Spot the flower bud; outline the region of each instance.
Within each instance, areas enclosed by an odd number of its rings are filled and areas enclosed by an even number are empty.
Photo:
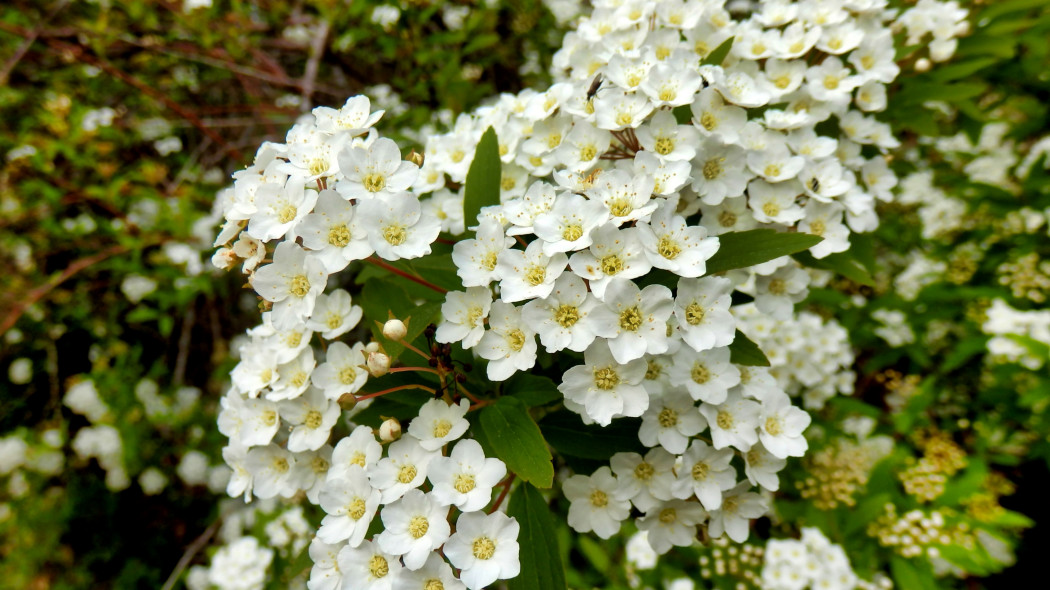
[[[925,58],[921,58],[915,61],[915,70],[920,73],[928,71],[931,67],[931,63],[929,59]]]
[[[211,259],[212,265],[218,269],[223,270],[228,270],[237,264],[238,258],[234,252],[229,248],[219,248],[213,255]]]
[[[379,435],[382,442],[391,442],[400,438],[402,430],[400,423],[396,418],[387,418],[381,425],[379,429]]]
[[[344,393],[338,398],[338,403],[343,411],[348,411],[353,410],[357,403],[357,398],[355,394],[351,393]]]
[[[379,351],[379,342],[372,341],[365,345],[364,350],[367,353],[373,353]]]
[[[407,334],[407,328],[401,320],[397,319],[390,319],[383,325],[383,332],[384,336],[396,342],[401,341]]]
[[[391,362],[389,356],[381,352],[370,352],[367,357],[366,366],[370,374],[374,377],[379,377],[385,375],[389,370]]]
[[[425,157],[424,153],[417,152],[413,149],[408,156],[408,160],[416,165],[416,166],[421,167],[424,165]]]

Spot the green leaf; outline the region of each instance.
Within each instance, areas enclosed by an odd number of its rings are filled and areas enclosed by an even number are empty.
[[[520,529],[518,539],[521,574],[507,582],[509,590],[557,590],[566,588],[565,572],[563,567],[553,518],[550,507],[537,488],[528,483],[522,483],[511,496],[507,514],[517,519]]]
[[[737,330],[733,341],[729,346],[731,357],[730,359],[732,363],[747,366],[756,366],[767,367],[772,365],[769,360],[757,345],[739,330]]]
[[[720,246],[715,255],[707,261],[707,275],[734,269],[747,267],[808,249],[822,241],[821,237],[804,233],[792,232],[780,232],[770,229],[758,229],[740,232],[727,232],[719,236]]]
[[[546,415],[540,422],[540,428],[548,442],[562,455],[597,460],[607,460],[616,452],[636,452],[644,455],[648,450],[638,441],[637,434],[641,423],[640,419],[623,419],[613,420],[609,426],[602,427],[595,424],[585,425],[577,414],[566,409]]]
[[[730,37],[710,53],[702,60],[701,65],[721,65],[724,60],[729,53],[732,47],[735,37]]]
[[[861,263],[848,252],[837,253],[818,259],[808,252],[799,252],[792,256],[799,262],[808,267],[832,271],[845,277],[856,283],[869,286],[874,286],[874,280]]]
[[[420,336],[428,324],[439,316],[441,304],[437,302],[429,302],[417,306],[403,288],[389,279],[373,279],[366,282],[359,297],[355,297],[355,302],[363,307],[365,319],[365,324],[371,329],[373,336],[382,346],[384,351],[393,359],[398,358],[405,349],[404,345],[386,338],[382,333],[382,325],[389,317],[391,313],[398,318],[407,321],[408,332],[405,340],[412,342]]]
[[[546,377],[522,373],[518,373],[502,385],[502,395],[511,395],[522,401],[526,406],[540,406],[561,399],[562,395],[553,381]]]
[[[921,570],[910,560],[897,556],[893,556],[890,560],[890,569],[897,588],[912,590],[934,590],[938,587],[930,572]]]
[[[518,398],[508,396],[499,398],[496,403],[486,406],[481,410],[478,422],[484,432],[483,436],[494,454],[506,463],[509,470],[517,475],[523,480],[542,488],[548,488],[552,486],[554,473],[551,454],[540,430],[529,414],[526,405]]]
[[[498,138],[493,128],[489,127],[482,136],[476,148],[474,158],[468,171],[464,188],[464,219],[468,227],[476,224],[478,215],[483,207],[499,204],[500,198],[501,162],[499,156]]]
[[[952,81],[970,76],[983,69],[999,63],[999,59],[989,57],[987,58],[977,58],[943,67],[939,67],[930,74],[929,78],[934,81],[943,82]]]

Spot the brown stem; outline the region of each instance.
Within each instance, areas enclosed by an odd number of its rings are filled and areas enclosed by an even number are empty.
[[[397,275],[417,283],[438,292],[443,294],[448,293],[448,290],[433,284],[421,278],[410,274],[389,264],[374,256],[371,256],[364,261],[371,263]]]
[[[417,384],[406,384],[408,385],[403,385],[361,396],[356,396],[357,401],[361,401],[374,398],[383,395],[401,390],[414,389],[418,389],[427,391],[433,394],[437,392],[432,388]]]
[[[504,481],[503,485],[503,489],[488,513],[491,514],[495,512],[500,506],[508,493],[516,474],[511,473]]]

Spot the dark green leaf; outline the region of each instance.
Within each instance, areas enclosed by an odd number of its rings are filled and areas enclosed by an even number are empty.
[[[537,406],[546,404],[562,398],[561,394],[552,380],[546,377],[522,373],[518,373],[502,385],[502,391],[504,395],[511,395],[519,399],[527,406]]]
[[[939,67],[929,74],[930,79],[940,82],[945,82],[952,81],[970,76],[980,70],[991,66],[999,62],[999,59],[989,57],[987,58],[976,58],[947,66]]]
[[[734,41],[734,37],[730,37],[715,49],[702,60],[701,65],[721,65],[724,60],[729,53],[732,47]]]
[[[551,454],[540,430],[529,414],[527,408],[522,401],[514,397],[501,397],[495,403],[484,407],[480,412],[479,421],[484,437],[494,454],[506,463],[509,470],[517,475],[523,480],[542,488],[551,488],[554,473]]]
[[[479,213],[483,207],[499,204],[500,198],[501,162],[499,156],[498,138],[493,128],[489,127],[482,136],[476,148],[474,157],[468,172],[464,189],[464,218],[467,227],[476,225]]]
[[[715,255],[707,261],[707,275],[734,269],[747,267],[805,250],[821,242],[821,237],[804,233],[790,232],[780,232],[770,229],[758,229],[740,232],[730,232],[719,235],[720,246]]]
[[[874,281],[866,269],[848,252],[837,253],[818,259],[808,252],[799,252],[792,256],[799,262],[808,267],[832,271],[845,277],[856,283],[874,287]]]
[[[548,442],[562,455],[598,460],[606,460],[618,452],[636,452],[643,455],[647,450],[638,440],[637,435],[641,420],[627,418],[615,420],[607,427],[602,427],[595,424],[585,425],[577,414],[566,409],[546,415],[540,422],[540,428]]]
[[[912,590],[933,590],[937,588],[937,584],[933,578],[931,572],[919,569],[911,560],[897,556],[892,556],[890,562],[890,568],[893,579],[897,588]]]
[[[555,525],[549,505],[538,490],[530,483],[522,483],[511,496],[507,514],[517,519],[520,529],[518,539],[521,574],[506,583],[511,590],[557,590],[566,588],[566,581],[555,530]]]
[[[733,341],[729,346],[731,355],[730,359],[732,363],[747,366],[757,366],[766,367],[770,366],[770,362],[758,345],[751,340],[739,330],[737,330]]]

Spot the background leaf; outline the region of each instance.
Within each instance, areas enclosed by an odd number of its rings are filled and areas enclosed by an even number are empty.
[[[530,415],[524,403],[518,398],[507,396],[498,399],[495,403],[484,407],[479,413],[478,424],[482,433],[478,441],[488,448],[486,454],[492,453],[506,463],[508,469],[523,480],[532,483],[540,488],[548,488],[552,486],[554,473],[551,455],[540,429]]]
[[[475,225],[479,213],[483,207],[500,204],[500,196],[501,164],[498,151],[498,138],[493,128],[489,127],[482,136],[476,148],[474,157],[468,172],[464,189],[464,218],[467,227]]]
[[[740,232],[729,232],[719,235],[720,247],[714,256],[707,261],[707,275],[734,269],[747,267],[805,250],[821,242],[821,237],[804,233],[790,232],[780,232],[770,229],[758,229]]]
[[[528,483],[522,483],[511,496],[508,508],[508,514],[516,519],[520,527],[518,540],[521,569],[520,575],[509,580],[506,585],[512,590],[557,590],[567,588],[554,522],[549,505],[537,488]]]

